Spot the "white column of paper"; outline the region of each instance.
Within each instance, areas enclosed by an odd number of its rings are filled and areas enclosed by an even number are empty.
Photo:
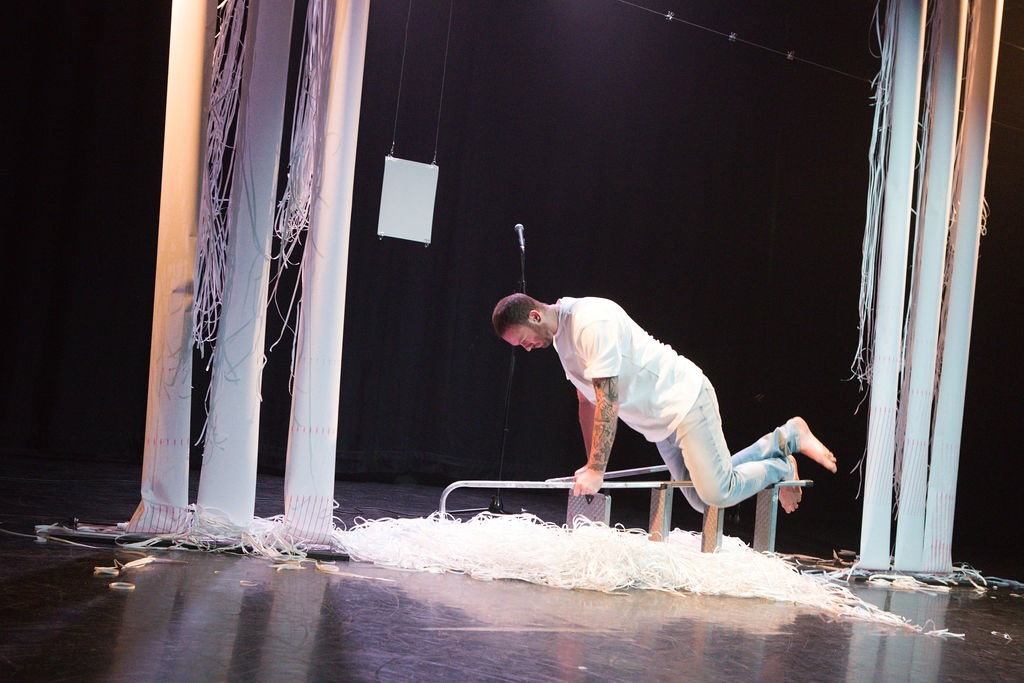
[[[239,113],[228,220],[227,271],[211,378],[211,398],[197,503],[200,516],[243,527],[250,525],[254,514],[260,408],[270,256],[290,49],[293,0],[254,0],[248,11]]]
[[[332,526],[342,344],[354,171],[369,7],[369,0],[339,1],[336,6],[320,190],[316,196],[309,235],[304,250],[302,266],[303,295],[298,326],[291,419],[285,478],[285,521],[293,533],[313,543],[328,540]]]
[[[208,75],[216,17],[214,4],[200,0],[177,0],[172,4],[162,179],[147,409],[140,504],[129,523],[129,531],[159,533],[182,531],[188,524],[188,481],[192,385],[192,358],[191,354],[193,281],[208,98]]]

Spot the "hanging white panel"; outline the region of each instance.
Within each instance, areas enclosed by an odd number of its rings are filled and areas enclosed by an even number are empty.
[[[421,242],[428,245],[431,240],[432,225],[439,168],[433,164],[427,164],[386,156],[378,228],[378,237],[392,237]]]
[[[302,263],[303,294],[298,324],[293,381],[293,398],[285,477],[285,523],[291,533],[311,543],[328,543],[333,527],[334,481],[339,405],[342,346],[356,148],[370,0],[338,1],[335,11],[332,52],[320,182]]]
[[[227,270],[211,379],[211,397],[197,503],[199,515],[242,527],[250,525],[254,513],[259,429],[261,376],[263,365],[270,253],[285,102],[293,4],[291,0],[254,0],[248,9],[242,81],[228,223]]]
[[[860,565],[867,569],[887,569],[890,565],[891,512],[896,429],[897,396],[902,355],[902,332],[911,205],[917,138],[917,117],[920,86],[926,0],[900,0],[894,26],[886,26],[886,31],[897,30],[894,71],[891,98],[891,134],[885,182],[877,301],[874,324],[874,353],[872,363],[860,560]]]
[[[984,213],[984,198],[991,119],[1001,31],[1003,0],[978,0],[974,3],[971,58],[966,74],[961,161],[962,167],[961,198],[953,239],[953,261],[950,279],[941,375],[935,412],[935,422],[928,492],[925,537],[925,571],[950,571],[952,567],[951,551],[957,475],[960,451],[980,235]]]
[[[165,533],[183,531],[188,523],[188,480],[192,386],[191,354],[193,281],[206,115],[208,108],[208,72],[216,17],[214,4],[200,0],[177,0],[172,4],[165,128],[149,379],[141,493],[141,501],[128,526],[130,532]]]
[[[933,47],[930,65],[930,115],[925,123],[927,144],[920,182],[923,205],[918,223],[918,240],[912,289],[904,397],[905,431],[900,482],[894,565],[896,569],[916,571],[921,569],[924,533],[929,449],[946,247],[946,239],[951,203],[959,113],[963,44],[967,13],[965,0],[945,0],[936,4],[936,13],[930,22]]]

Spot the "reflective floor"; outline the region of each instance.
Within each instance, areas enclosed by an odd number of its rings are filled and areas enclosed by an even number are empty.
[[[0,530],[28,535],[0,534],[0,681],[122,681],[838,681],[1024,680],[1024,592],[1018,584],[982,591],[967,588],[923,592],[856,584],[851,587],[862,598],[921,624],[965,634],[963,639],[939,638],[878,625],[826,621],[813,609],[755,599],[671,595],[639,591],[618,595],[556,589],[514,581],[484,582],[463,576],[395,571],[355,562],[337,562],[337,574],[307,568],[279,572],[267,559],[231,554],[162,550],[147,553],[157,560],[117,578],[94,576],[94,568],[139,558],[110,543],[78,539],[90,548],[32,539],[33,525],[77,518],[104,521],[128,518],[138,499],[138,477],[121,466],[85,465],[5,457],[5,471],[0,477]],[[347,515],[427,514],[438,505],[438,487],[339,482],[339,498]],[[281,478],[261,475],[256,514],[277,514]],[[531,512],[558,522],[558,502],[530,499]],[[133,583],[133,591],[109,587],[117,580]]]

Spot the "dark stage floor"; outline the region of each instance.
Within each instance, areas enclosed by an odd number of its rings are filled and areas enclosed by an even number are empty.
[[[850,588],[865,600],[927,626],[964,634],[963,639],[928,636],[880,625],[828,620],[810,608],[762,600],[635,591],[622,595],[556,589],[515,581],[482,582],[465,576],[395,571],[355,562],[340,562],[338,574],[314,570],[276,571],[269,560],[234,554],[162,550],[148,551],[160,561],[129,571],[134,590],[110,589],[111,577],[94,576],[94,568],[137,558],[102,540],[83,547],[32,539],[33,525],[71,520],[106,522],[127,520],[138,501],[139,471],[121,466],[6,455],[0,479],[0,529],[29,535],[0,534],[0,680],[15,681],[804,681],[1024,680],[1024,591],[1014,580],[990,590],[913,591],[855,583]],[[436,509],[441,489],[417,484],[337,483],[340,518],[426,515]],[[564,499],[546,492],[506,492],[506,508],[521,506],[549,521],[564,522]],[[260,475],[256,515],[268,516],[281,513],[282,478]],[[486,505],[491,492],[478,491],[449,502],[451,507]],[[780,526],[780,551],[803,552],[785,533]]]

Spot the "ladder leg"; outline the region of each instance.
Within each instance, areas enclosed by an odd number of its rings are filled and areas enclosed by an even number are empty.
[[[778,487],[773,485],[759,492],[756,498],[755,527],[753,549],[758,552],[774,552],[778,509]]]
[[[724,509],[713,506],[707,506],[704,513],[702,535],[702,552],[714,552],[720,549],[722,545],[723,535],[723,527]]]
[[[667,541],[671,530],[672,503],[674,488],[669,486],[663,486],[652,490],[651,495],[650,518],[649,526],[650,534],[649,538],[653,541]]]

